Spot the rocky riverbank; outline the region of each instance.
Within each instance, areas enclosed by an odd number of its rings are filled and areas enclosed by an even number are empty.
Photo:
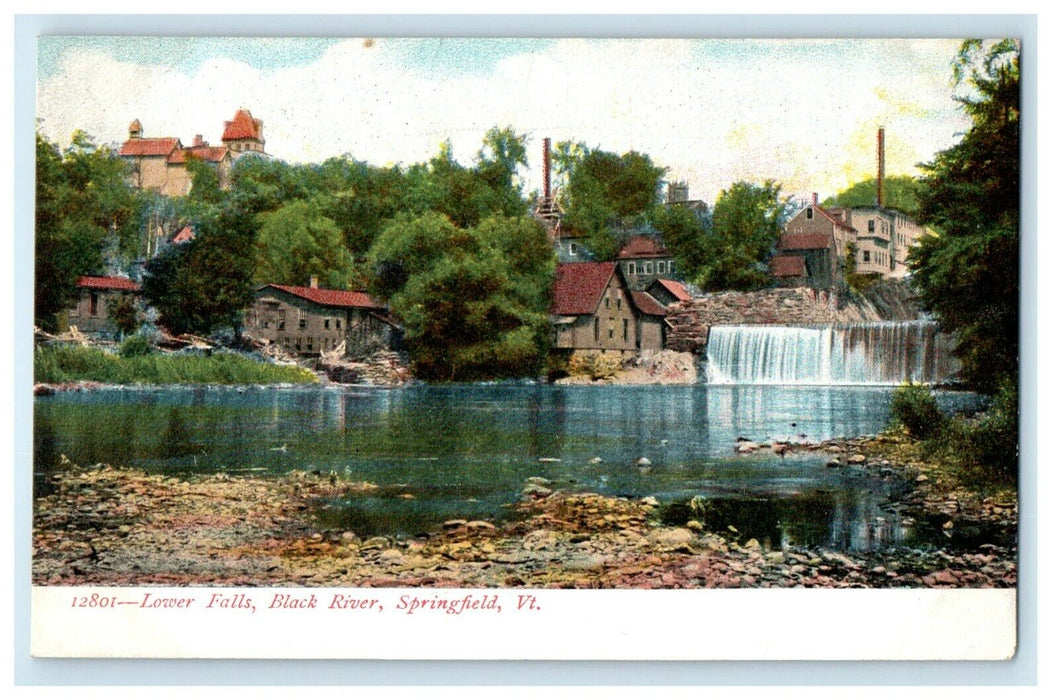
[[[244,586],[635,588],[792,587],[1010,587],[1016,584],[1015,524],[1018,510],[1013,491],[993,490],[987,495],[959,487],[925,465],[895,462],[900,443],[868,438],[790,447],[832,453],[842,469],[890,470],[914,483],[904,504],[909,518],[928,518],[958,543],[972,528],[996,527],[1001,534],[992,543],[971,547],[905,548],[873,552],[842,552],[810,548],[773,549],[731,531],[708,532],[698,520],[668,526],[659,515],[665,506],[652,498],[636,500],[562,491],[543,479],[529,479],[510,519],[500,522],[451,520],[433,533],[413,539],[400,539],[318,527],[314,514],[327,499],[352,498],[374,491],[374,484],[345,482],[340,476],[295,472],[282,477],[204,476],[186,480],[102,465],[86,469],[65,462],[35,502],[33,580],[38,585],[215,585]]]

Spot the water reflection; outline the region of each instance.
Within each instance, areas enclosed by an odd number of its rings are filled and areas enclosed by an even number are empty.
[[[697,494],[726,504],[725,516],[757,525],[771,541],[814,541],[852,549],[868,549],[904,538],[899,519],[881,510],[893,486],[825,468],[821,457],[763,455],[737,458],[732,453],[737,437],[764,440],[805,436],[809,440],[873,433],[885,426],[890,389],[858,387],[701,386],[678,387],[562,387],[547,385],[456,386],[379,390],[328,388],[213,388],[120,389],[39,397],[35,402],[35,485],[42,493],[60,453],[79,464],[114,463],[161,472],[284,472],[294,469],[330,471],[381,486],[374,495],[331,504],[323,517],[365,531],[414,534],[452,517],[504,517],[528,477],[541,476],[569,487],[632,497],[652,495],[663,501],[686,501]],[[964,394],[944,394],[940,403],[950,409],[971,406],[975,397]]]

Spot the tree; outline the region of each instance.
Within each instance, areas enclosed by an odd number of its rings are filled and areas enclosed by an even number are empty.
[[[161,325],[176,334],[191,333],[208,334],[222,327],[231,328],[237,339],[241,336],[243,312],[254,300],[252,281],[253,263],[252,251],[254,235],[251,225],[241,211],[229,205],[216,219],[201,226],[195,239],[188,243],[170,248],[147,264],[143,287],[144,300],[159,311]]]
[[[405,213],[394,218],[376,241],[368,257],[376,272],[369,287],[373,294],[388,301],[392,312],[403,322],[415,374],[427,380],[460,381],[534,375],[540,371],[548,348],[548,307],[554,260],[545,232],[537,223],[525,218],[490,217],[474,228],[460,229],[441,213],[431,212],[417,218]]]
[[[710,261],[710,244],[709,240],[712,230],[712,213],[708,211],[697,213],[688,207],[680,205],[660,205],[652,211],[651,224],[658,232],[667,249],[674,257],[678,266],[687,279],[694,279],[705,271]]]
[[[780,198],[780,185],[771,180],[760,185],[744,182],[736,183],[719,195],[713,211],[713,233],[705,239],[705,249],[702,253],[705,264],[694,279],[695,283],[707,291],[726,290],[751,290],[765,287],[772,281],[765,261],[777,243],[790,206],[789,198]]]
[[[598,259],[613,259],[625,241],[625,231],[639,224],[646,223],[649,214],[658,201],[665,168],[655,166],[649,156],[633,151],[620,155],[598,149],[587,149],[581,144],[561,143],[554,155],[566,182],[562,197],[566,215],[564,221],[569,228],[586,236],[586,246]]]
[[[134,297],[129,294],[114,295],[108,302],[107,309],[109,316],[122,337],[133,334],[140,326],[142,320]]]
[[[883,192],[885,208],[902,212],[914,219],[919,220],[919,210],[918,197],[921,184],[919,180],[911,176],[885,176],[883,183]],[[877,180],[868,179],[857,183],[822,203],[825,208],[837,207],[846,208],[871,207],[876,205],[877,193]]]
[[[958,144],[936,154],[934,160],[922,167],[927,171],[919,201],[923,221],[936,229],[939,235],[922,238],[909,257],[914,283],[924,306],[940,323],[943,330],[954,334],[963,379],[973,387],[991,394],[1006,383],[1017,383],[1019,311],[1020,73],[1018,44],[1012,40],[1003,40],[987,46],[980,41],[965,41],[954,64],[954,81],[959,100],[972,122]]]
[[[310,203],[300,200],[293,200],[274,211],[258,214],[257,221],[259,228],[255,245],[256,263],[255,278],[258,283],[273,283],[293,285],[305,285],[315,276],[325,288],[346,289],[353,274],[353,261],[337,225]]]
[[[78,276],[104,272],[104,250],[111,252],[115,263],[134,256],[139,247],[141,213],[145,200],[126,184],[127,164],[108,149],[97,147],[89,135],[79,131],[74,134],[70,147],[63,152],[38,134],[36,140],[35,322],[50,331],[57,328],[57,314],[70,307],[76,298]]]

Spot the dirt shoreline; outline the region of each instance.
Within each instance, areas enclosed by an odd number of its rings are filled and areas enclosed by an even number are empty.
[[[49,480],[50,493],[35,500],[32,577],[35,585],[202,585],[231,586],[627,588],[804,587],[848,588],[927,587],[1015,587],[1017,502],[1013,490],[974,491],[958,486],[942,468],[901,458],[907,444],[884,436],[785,447],[831,454],[835,467],[909,479],[914,486],[900,504],[904,514],[930,523],[957,540],[983,526],[1005,533],[1000,542],[968,550],[899,548],[872,552],[841,552],[818,548],[767,549],[732,532],[708,532],[695,520],[683,526],[664,526],[658,517],[660,506],[653,498],[635,500],[553,490],[545,479],[530,479],[516,508],[520,517],[504,522],[451,520],[429,536],[405,540],[317,528],[313,513],[323,500],[373,491],[374,484],[344,481],[336,476],[298,472],[279,477],[231,477],[222,474],[183,479],[104,465],[84,468],[65,462]],[[780,443],[758,449],[781,449]]]

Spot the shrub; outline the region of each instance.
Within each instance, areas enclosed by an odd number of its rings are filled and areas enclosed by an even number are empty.
[[[120,354],[122,358],[139,357],[149,355],[153,352],[152,346],[148,339],[143,336],[137,335],[132,335],[125,339],[120,346]]]
[[[1017,475],[1019,448],[1018,444],[1019,430],[1018,388],[1011,380],[1001,383],[990,407],[969,433],[968,438],[968,456],[981,466],[1010,475]]]
[[[891,418],[906,428],[912,438],[921,440],[934,438],[941,434],[948,422],[938,407],[937,403],[928,386],[921,384],[906,383],[900,386],[894,393],[891,403]]]

